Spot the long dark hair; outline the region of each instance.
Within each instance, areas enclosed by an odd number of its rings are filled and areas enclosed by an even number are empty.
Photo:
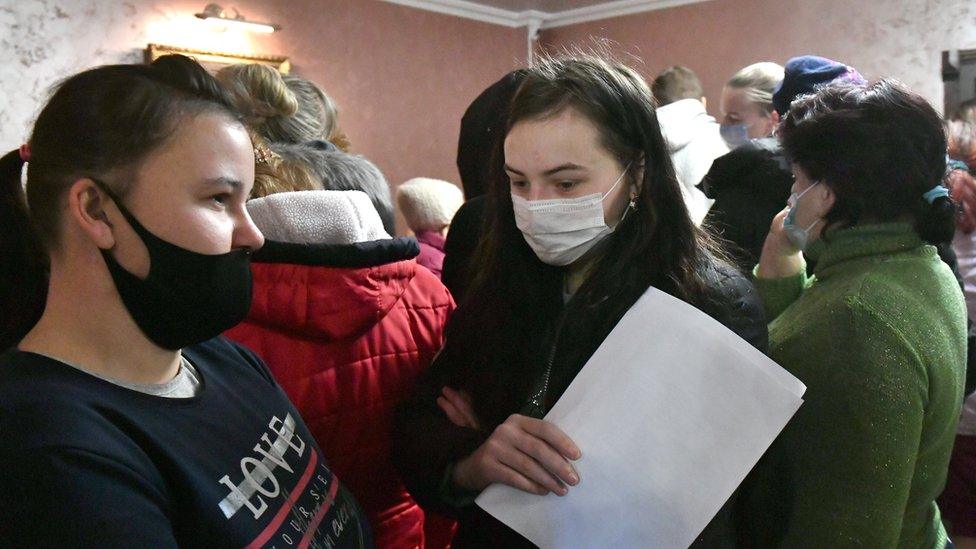
[[[947,141],[940,116],[925,99],[893,80],[882,80],[870,85],[833,84],[793,102],[778,131],[785,154],[815,181],[823,181],[836,195],[835,204],[824,218],[828,225],[854,226],[862,222],[889,222],[907,218],[912,220],[919,235],[933,244],[947,242],[953,237],[955,209],[949,197],[940,197],[929,203],[922,195],[942,183],[945,175]]]
[[[544,60],[528,70],[511,104],[507,129],[522,121],[547,118],[571,107],[587,117],[600,131],[602,144],[624,166],[630,164],[627,176],[632,183],[642,173],[636,210],[629,213],[606,242],[604,252],[568,306],[560,340],[577,340],[580,356],[566,357],[571,361],[584,361],[637,298],[651,285],[699,307],[718,297],[711,272],[724,257],[715,239],[692,223],[656,116],[654,100],[643,78],[629,67],[599,55],[581,54]],[[534,344],[545,329],[537,325],[560,304],[559,291],[563,269],[544,265],[529,248],[515,224],[508,178],[494,173],[488,195],[486,234],[478,248],[477,277],[448,333],[448,340],[478,336],[470,343],[492,349]]]
[[[88,70],[70,77],[58,85],[37,119],[24,155],[28,155],[26,195],[20,181],[24,160],[16,150],[0,159],[0,216],[5,227],[0,239],[0,288],[0,308],[4,313],[0,326],[0,350],[16,344],[36,322],[43,310],[48,253],[58,246],[64,195],[73,182],[82,177],[97,177],[110,183],[118,196],[125,196],[141,161],[173,133],[182,117],[207,112],[221,112],[239,120],[229,97],[219,83],[196,62],[186,56],[171,55],[162,57],[150,65],[109,65]]]

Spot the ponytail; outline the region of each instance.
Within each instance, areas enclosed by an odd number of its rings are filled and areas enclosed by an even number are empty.
[[[953,238],[956,225],[956,206],[948,195],[946,196],[937,196],[930,204],[926,199],[921,215],[917,216],[916,230],[922,239],[934,245],[950,242]]]
[[[149,65],[109,65],[87,70],[70,77],[59,84],[38,116],[29,140],[26,193],[19,180],[25,163],[18,149],[0,158],[0,312],[0,350],[16,345],[38,320],[44,309],[49,273],[48,254],[59,243],[64,196],[71,184],[81,177],[104,177],[109,174],[122,174],[114,180],[131,181],[141,161],[173,134],[183,118],[210,112],[222,113],[236,120],[240,119],[230,97],[217,80],[195,61],[185,56],[163,56]],[[127,191],[127,183],[117,183],[111,190],[122,197]]]
[[[24,163],[17,149],[0,158],[0,308],[4,313],[0,318],[0,352],[17,344],[36,323],[43,311],[46,297],[48,269],[46,256],[42,250],[31,224],[21,181],[21,173]]]
[[[934,245],[946,244],[952,241],[956,226],[957,203],[950,194],[949,178],[951,174],[948,155],[941,155],[935,161],[934,171],[941,175],[937,184],[924,193],[920,202],[920,209],[915,217],[915,229],[922,239]]]

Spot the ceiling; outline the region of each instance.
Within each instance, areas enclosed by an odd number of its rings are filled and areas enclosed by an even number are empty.
[[[536,10],[551,13],[593,6],[608,3],[604,0],[492,0],[468,0],[474,3],[492,7],[514,11],[519,11]]]
[[[611,0],[607,1],[589,0],[384,0],[388,2],[510,27],[527,27],[531,31],[568,25],[693,3],[711,0]]]

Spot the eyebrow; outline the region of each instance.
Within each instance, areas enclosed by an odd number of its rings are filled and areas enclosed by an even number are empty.
[[[566,163],[542,172],[544,176],[550,176],[563,171],[576,170],[585,170],[585,167],[574,163]],[[518,171],[507,165],[505,165],[505,170],[517,175],[524,176],[522,172]]]
[[[242,190],[244,186],[241,181],[228,177],[220,176],[222,177],[211,178],[204,181],[204,184],[208,186],[230,186],[233,190],[238,191]]]

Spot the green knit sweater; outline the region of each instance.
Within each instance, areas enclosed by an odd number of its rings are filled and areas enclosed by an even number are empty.
[[[966,313],[963,295],[950,269],[940,261],[935,248],[925,244],[908,224],[882,224],[840,230],[814,245],[818,262],[813,278],[802,273],[791,278],[755,280],[769,319],[770,357],[808,385],[804,403],[755,471],[755,486],[747,502],[748,520],[770,540],[778,538],[782,547],[944,548],[946,535],[935,500],[943,488],[963,394],[966,353]]]

